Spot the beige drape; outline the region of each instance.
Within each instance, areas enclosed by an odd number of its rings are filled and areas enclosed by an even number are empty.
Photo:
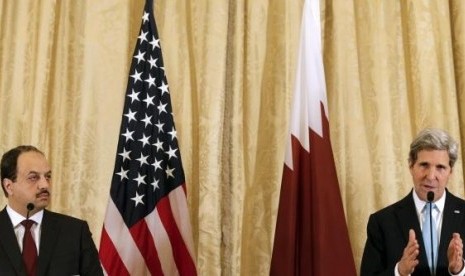
[[[271,256],[294,73],[297,44],[303,0],[169,1],[155,0],[155,9],[187,183],[188,198],[196,248],[198,269],[201,275],[267,275]],[[397,0],[326,0],[321,3],[325,67],[332,141],[356,265],[359,265],[365,239],[365,227],[369,214],[403,197],[413,187],[407,166],[407,153],[411,138],[421,129],[428,126],[445,128],[464,145],[465,130],[465,75],[465,3],[461,1]],[[142,0],[0,0],[0,152],[20,144],[35,144],[48,155],[53,169],[53,198],[50,209],[89,220],[97,246],[109,192],[127,77],[144,4]],[[450,190],[460,196],[464,196],[463,165],[460,157],[449,185]]]

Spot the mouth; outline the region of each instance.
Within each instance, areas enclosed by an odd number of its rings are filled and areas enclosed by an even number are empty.
[[[436,190],[437,189],[437,185],[435,185],[432,183],[424,183],[420,186],[424,187],[422,188],[428,191]]]
[[[47,191],[45,191],[38,193],[36,196],[36,198],[41,199],[48,199],[50,195],[51,194]]]

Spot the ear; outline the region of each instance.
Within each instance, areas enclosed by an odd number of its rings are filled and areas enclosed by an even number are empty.
[[[12,187],[13,181],[7,178],[4,178],[2,181],[2,185],[5,190],[9,196],[10,195],[14,192],[12,192]]]

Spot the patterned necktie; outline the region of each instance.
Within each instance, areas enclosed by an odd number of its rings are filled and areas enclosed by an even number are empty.
[[[433,212],[432,216],[432,220],[430,220],[430,212],[431,204],[434,211],[436,209],[436,205],[427,203],[423,210],[423,225],[422,234],[424,242],[426,256],[427,254],[428,263],[431,273],[431,275],[435,275],[435,269],[437,261],[438,249],[438,237],[435,217]],[[434,250],[434,262],[432,259],[432,247]]]
[[[22,256],[26,269],[28,276],[36,276],[37,254],[37,250],[36,245],[33,238],[31,230],[32,225],[35,223],[33,220],[25,220],[20,223],[25,227],[25,230],[23,240],[23,247]]]

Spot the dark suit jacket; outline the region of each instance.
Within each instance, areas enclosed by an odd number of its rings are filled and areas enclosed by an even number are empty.
[[[409,229],[414,229],[417,240],[420,246],[419,262],[412,275],[430,275],[426,253],[424,250],[422,233],[413,198],[412,191],[405,198],[371,215],[368,222],[367,229],[367,238],[361,264],[361,276],[378,275],[394,275],[394,269],[396,264],[401,258],[404,249],[408,242],[408,235]],[[436,275],[449,275],[448,270],[447,249],[454,232],[459,233],[462,239],[465,240],[465,201],[453,195],[446,190],[446,199],[444,209],[442,226]]]
[[[88,224],[84,221],[68,216],[44,210],[41,232],[37,271],[38,276],[46,275],[49,276],[55,275],[59,276],[70,275],[103,275],[96,247],[92,239]],[[0,275],[14,275],[21,276],[26,275],[19,246],[14,232],[12,223],[5,208],[0,213]]]

